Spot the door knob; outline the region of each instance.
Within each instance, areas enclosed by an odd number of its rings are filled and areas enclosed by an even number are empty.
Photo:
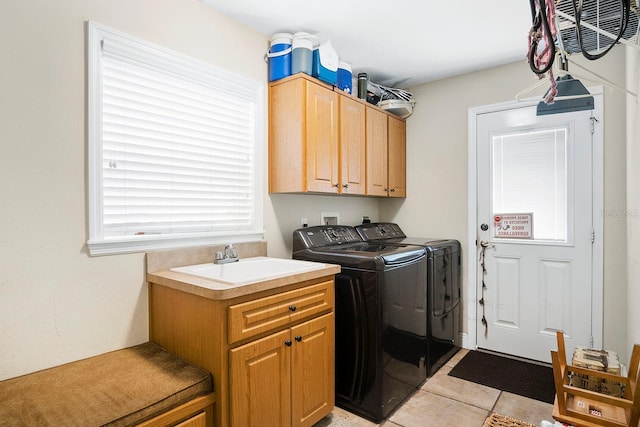
[[[480,246],[483,248],[487,248],[494,247],[494,244],[489,243],[487,240],[481,240],[480,242]]]
[[[480,227],[482,231],[487,231],[489,227],[488,228],[488,224],[484,223],[480,225]]]
[[[295,336],[295,339],[297,342],[301,342],[302,340],[302,336]]]
[[[288,307],[290,311],[295,312],[297,308],[296,307],[295,305],[292,305]]]
[[[289,340],[285,340],[285,345],[290,347],[292,344],[293,343]]]

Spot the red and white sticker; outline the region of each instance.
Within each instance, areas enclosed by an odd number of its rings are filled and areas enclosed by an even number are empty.
[[[494,222],[494,237],[499,238],[528,239],[533,238],[533,213],[510,213],[508,214],[495,214],[493,218]]]

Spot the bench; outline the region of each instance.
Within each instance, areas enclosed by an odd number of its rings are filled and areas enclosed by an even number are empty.
[[[148,342],[136,346],[73,362],[0,382],[0,425],[5,426],[63,426],[67,427],[114,426],[157,426],[212,427],[215,397],[210,373],[181,359],[154,343]]]

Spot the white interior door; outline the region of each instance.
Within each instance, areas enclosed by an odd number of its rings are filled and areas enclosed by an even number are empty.
[[[477,228],[478,244],[487,247],[480,250],[477,280],[477,347],[550,363],[550,350],[556,348],[555,331],[564,330],[568,348],[577,345],[592,345],[593,221],[593,158],[592,111],[587,111],[535,117],[535,105],[477,115]]]

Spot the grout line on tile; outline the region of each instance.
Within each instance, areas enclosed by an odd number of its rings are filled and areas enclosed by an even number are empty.
[[[464,405],[479,409],[486,411],[488,411],[489,410],[485,407],[478,406],[468,402],[463,401],[453,397],[438,393],[438,392],[430,390],[421,390],[421,389],[417,391],[420,391],[426,394],[431,394],[447,399],[455,401]],[[492,409],[488,412],[491,412],[493,408],[495,408],[496,405],[502,392],[502,391],[499,390],[500,392],[497,399],[493,402]]]
[[[490,411],[490,413],[494,412],[494,410],[503,393],[502,389],[501,391],[500,389],[500,393],[499,393],[497,398],[494,403]]]

